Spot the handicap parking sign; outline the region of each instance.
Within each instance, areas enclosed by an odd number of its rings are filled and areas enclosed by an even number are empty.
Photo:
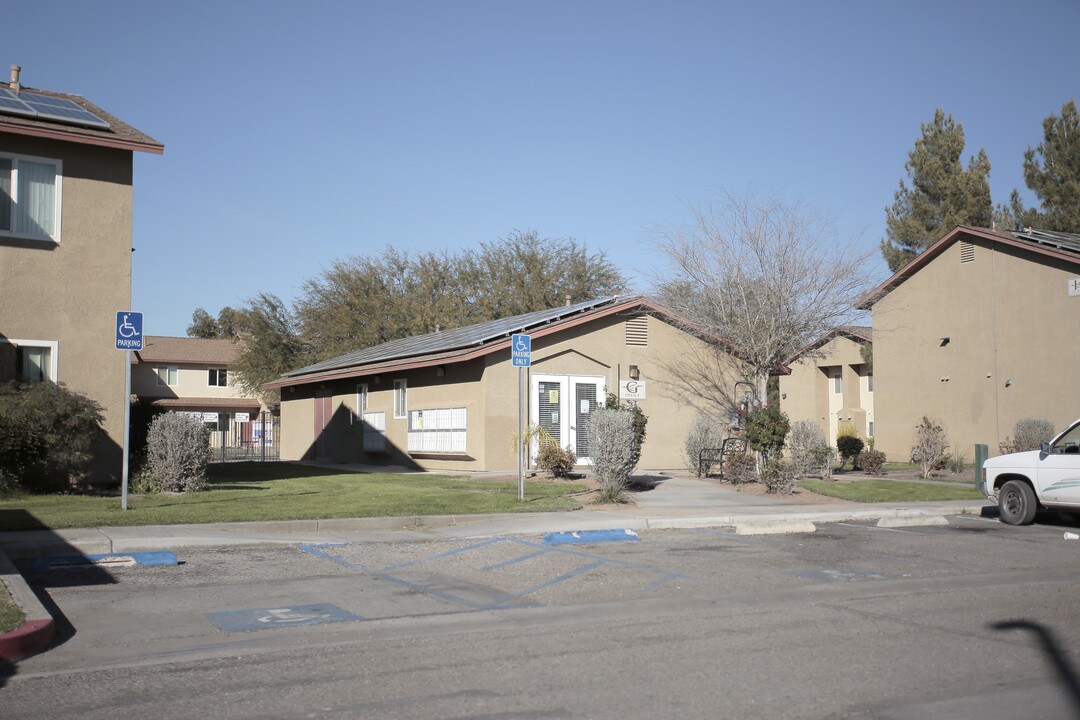
[[[116,349],[125,350],[143,350],[143,317],[142,313],[127,311],[117,311],[116,316],[115,334],[116,344]]]
[[[531,336],[526,334],[514,334],[511,339],[512,361],[512,366],[519,367],[531,367]]]

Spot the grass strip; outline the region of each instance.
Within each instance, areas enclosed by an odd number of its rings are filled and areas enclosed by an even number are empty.
[[[580,503],[567,495],[585,490],[585,485],[564,482],[528,480],[525,501],[518,501],[516,482],[479,481],[453,476],[418,474],[358,473],[282,463],[235,463],[211,466],[209,489],[189,494],[129,495],[129,510],[121,511],[119,491],[104,495],[24,495],[0,500],[0,528],[7,530],[61,529],[65,528],[367,517],[384,517],[562,511],[580,508]]]
[[[0,633],[4,633],[19,627],[24,622],[25,618],[23,611],[13,600],[5,584],[6,583],[0,582]]]
[[[981,492],[972,488],[887,480],[861,480],[850,482],[832,482],[816,480],[805,480],[800,482],[799,486],[817,494],[858,502],[872,503],[877,502],[967,500],[975,500],[984,498]]]

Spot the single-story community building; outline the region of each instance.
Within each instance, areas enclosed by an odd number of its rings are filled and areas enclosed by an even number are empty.
[[[729,411],[718,398],[741,377],[735,360],[719,342],[709,342],[689,331],[671,312],[648,298],[616,296],[393,341],[292,371],[264,387],[281,389],[281,458],[398,465],[437,470],[512,471],[517,469],[516,439],[519,419],[519,379],[523,380],[526,426],[541,428],[578,455],[579,462],[589,462],[587,428],[590,415],[610,392],[638,404],[649,419],[639,470],[686,468],[683,451],[688,428],[699,411],[726,418]],[[517,368],[512,362],[511,335],[524,333],[531,337],[531,366]],[[706,377],[717,393],[702,393],[688,387],[700,377]]]

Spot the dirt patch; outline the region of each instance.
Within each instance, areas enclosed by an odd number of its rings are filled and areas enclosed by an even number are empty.
[[[729,486],[737,492],[751,495],[772,497],[793,503],[812,504],[827,504],[844,503],[849,501],[817,494],[803,488],[795,488],[790,495],[769,494],[765,485],[761,483],[747,483],[745,484],[733,485]]]

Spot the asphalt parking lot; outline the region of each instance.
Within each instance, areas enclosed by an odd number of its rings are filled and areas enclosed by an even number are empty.
[[[1074,600],[1080,577],[1080,541],[1067,541],[1055,517],[1031,527],[1008,527],[992,519],[959,516],[942,526],[879,527],[868,521],[821,525],[816,533],[742,537],[725,528],[642,533],[638,541],[552,547],[535,538],[508,537],[420,542],[203,548],[178,551],[180,565],[39,573],[30,577],[63,617],[61,645],[21,664],[3,692],[15,700],[11,717],[32,717],[52,701],[56,716],[106,717],[116,700],[89,690],[94,702],[75,704],[58,691],[60,681],[93,677],[93,688],[121,687],[135,675],[219,662],[230,666],[229,684],[275,659],[293,658],[296,667],[369,653],[389,642],[379,662],[416,663],[412,648],[424,647],[433,683],[443,682],[440,658],[471,656],[487,646],[523,648],[511,663],[549,663],[582,637],[622,634],[635,663],[658,653],[672,666],[741,662],[736,675],[749,686],[764,684],[784,653],[809,651],[833,669],[862,676],[864,668],[886,668],[894,689],[917,685],[947,708],[956,687],[970,700],[973,677],[1022,695],[1024,707],[1032,707],[1028,692],[1042,698],[1041,717],[1073,717],[1069,689],[1080,639]],[[835,697],[813,693],[812,711],[791,717],[819,717],[845,707],[867,708],[867,693],[877,680],[840,684]],[[458,660],[445,665],[459,682],[484,684],[484,655],[475,659],[477,678]],[[445,716],[451,708],[424,705],[423,716]],[[392,695],[418,692],[409,685],[379,689]],[[578,651],[589,655],[608,645],[596,640]],[[141,707],[138,697],[125,700],[124,712]],[[964,683],[946,682],[954,668]],[[989,666],[976,671],[979,654]],[[1025,690],[1013,685],[1026,676]],[[552,639],[568,634],[557,648]]]

